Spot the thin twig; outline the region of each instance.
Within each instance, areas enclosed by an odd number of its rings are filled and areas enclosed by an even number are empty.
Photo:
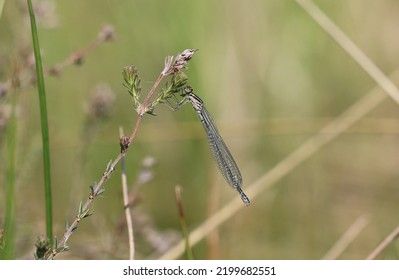
[[[112,41],[115,37],[115,33],[114,28],[110,25],[105,25],[100,31],[97,37],[87,46],[80,50],[76,51],[69,55],[66,59],[55,66],[50,68],[46,73],[52,75],[59,75],[64,68],[71,65],[77,65],[81,64],[83,60],[88,54],[92,52],[97,48],[103,43],[108,41]]]
[[[363,51],[333,22],[310,0],[295,0],[323,29],[328,34],[350,55],[352,59],[358,63],[361,67],[394,101],[399,104],[399,91],[395,84],[387,77]]]
[[[337,258],[349,245],[369,223],[369,219],[365,216],[367,215],[363,215],[359,217],[341,237],[332,247],[323,257],[322,259],[327,260],[332,260]]]
[[[138,115],[134,129],[129,138],[129,140],[126,144],[124,149],[118,154],[116,158],[107,168],[104,172],[100,180],[93,188],[92,192],[86,201],[83,205],[82,210],[86,211],[94,200],[95,198],[106,181],[108,180],[115,169],[115,167],[125,154],[130,146],[136,135],[139,129],[144,114],[138,114]],[[65,247],[66,243],[71,235],[76,229],[81,219],[78,215],[73,222],[68,228],[65,232],[61,241],[57,244],[57,248]],[[147,103],[148,103],[151,97],[155,93],[156,87],[160,82],[164,76],[161,74],[152,88],[148,95],[146,99]],[[52,259],[58,254],[55,249],[52,255]],[[147,104],[143,104],[143,113],[145,106]]]
[[[370,260],[374,259],[380,254],[391,244],[399,237],[399,225],[395,230],[384,239],[369,255],[366,260]]]
[[[86,47],[81,50],[73,52],[66,58],[55,66],[51,67],[47,70],[43,68],[43,74],[45,78],[50,75],[57,76],[61,74],[65,67],[76,64],[80,64],[87,55],[93,51],[98,47],[104,42],[111,41],[115,36],[115,32],[112,26],[106,24],[100,31],[97,37]],[[35,78],[31,77],[31,72],[30,72],[32,64],[28,58],[27,61],[23,67],[19,70],[17,78],[22,80],[21,83],[20,88],[24,88],[33,84],[37,82]],[[6,93],[10,90],[12,82],[10,78],[0,84],[3,87],[0,89]],[[21,79],[21,77],[24,77],[28,75],[28,79]]]
[[[161,81],[166,75],[165,76],[163,72],[161,72],[158,78],[151,89],[146,99],[144,100],[142,108],[142,112],[139,114],[142,115],[146,113],[146,111],[145,110],[151,98],[155,92],[156,89]]]
[[[311,137],[303,144],[284,159],[279,162],[275,167],[261,177],[246,189],[247,194],[254,200],[261,193],[280,180],[300,164],[318,151],[327,144],[336,138],[348,128],[386,99],[386,96],[377,86],[365,96],[328,124],[315,135]],[[190,233],[190,243],[192,247],[228,219],[232,217],[235,213],[243,207],[240,197],[236,197],[228,203],[216,213],[205,221]],[[184,241],[182,240],[163,255],[159,259],[175,259],[181,255],[184,251]],[[392,79],[399,79],[399,68],[392,75]]]
[[[124,156],[123,155],[121,163],[122,169],[121,175],[122,183],[123,203],[125,211],[126,221],[128,233],[129,247],[129,259],[134,261],[135,249],[133,223],[131,213],[129,205],[129,198],[127,182],[126,169],[126,161]],[[124,133],[123,134],[123,129],[124,128],[120,127],[120,137],[123,137]]]
[[[12,79],[14,85],[13,88],[13,92],[11,95],[11,111],[9,121],[7,125],[7,167],[7,182],[5,190],[5,194],[6,198],[5,203],[5,212],[4,231],[0,230],[0,259],[14,259],[15,235],[16,221],[15,221],[16,175],[16,155],[18,139],[18,132],[17,134],[18,123],[16,115],[19,93],[16,84],[16,80]],[[16,63],[14,72],[17,73],[17,65]],[[12,77],[16,77],[15,73]],[[5,236],[8,238],[1,238]]]

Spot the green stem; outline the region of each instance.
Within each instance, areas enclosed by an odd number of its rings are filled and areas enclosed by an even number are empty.
[[[46,225],[46,231],[47,237],[50,241],[50,244],[52,244],[52,239],[53,234],[52,227],[52,205],[51,184],[50,161],[50,157],[49,136],[47,114],[46,100],[44,78],[40,50],[39,42],[36,25],[35,17],[32,5],[31,0],[27,0],[29,11],[31,23],[31,28],[34,51],[35,59],[36,63],[37,83],[38,87],[40,108],[41,124],[42,131],[43,153],[44,175],[45,199]]]

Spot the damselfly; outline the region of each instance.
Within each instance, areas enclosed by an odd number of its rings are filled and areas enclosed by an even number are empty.
[[[194,93],[192,88],[189,86],[182,91],[181,95],[184,99],[178,103],[178,109],[188,102],[190,102],[199,117],[207,135],[211,151],[221,173],[231,187],[238,191],[241,196],[242,201],[248,206],[250,205],[250,200],[242,190],[242,177],[238,167],[234,159],[218,131],[214,122],[206,108],[203,101]]]

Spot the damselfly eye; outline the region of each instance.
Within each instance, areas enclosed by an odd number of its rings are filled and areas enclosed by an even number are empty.
[[[183,93],[184,91],[184,95],[187,95],[193,92],[193,88],[191,86],[187,86],[186,88],[185,86]]]

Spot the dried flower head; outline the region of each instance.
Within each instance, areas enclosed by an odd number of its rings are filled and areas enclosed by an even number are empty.
[[[35,258],[36,259],[41,260],[46,259],[46,253],[51,249],[51,245],[48,239],[44,237],[38,237],[38,238],[35,244],[36,250],[34,254]]]
[[[198,49],[186,49],[181,53],[176,56],[173,67],[179,70],[180,70],[184,67],[185,67],[188,61],[192,58],[194,54]]]
[[[184,67],[185,69],[188,62],[192,58],[194,54],[198,49],[186,49],[181,53],[176,56],[172,64],[172,57],[168,56],[165,60],[165,67],[163,73],[163,75],[169,75],[179,73]]]
[[[130,140],[128,136],[124,136],[124,135],[120,137],[120,141],[121,153],[125,153],[127,150],[129,146],[130,142]]]
[[[91,97],[88,103],[87,109],[88,113],[91,118],[104,118],[109,117],[115,99],[115,95],[111,88],[106,84],[98,84],[94,89]]]
[[[102,41],[111,41],[115,40],[115,30],[113,26],[111,25],[107,25],[103,26],[98,36],[98,38]]]

